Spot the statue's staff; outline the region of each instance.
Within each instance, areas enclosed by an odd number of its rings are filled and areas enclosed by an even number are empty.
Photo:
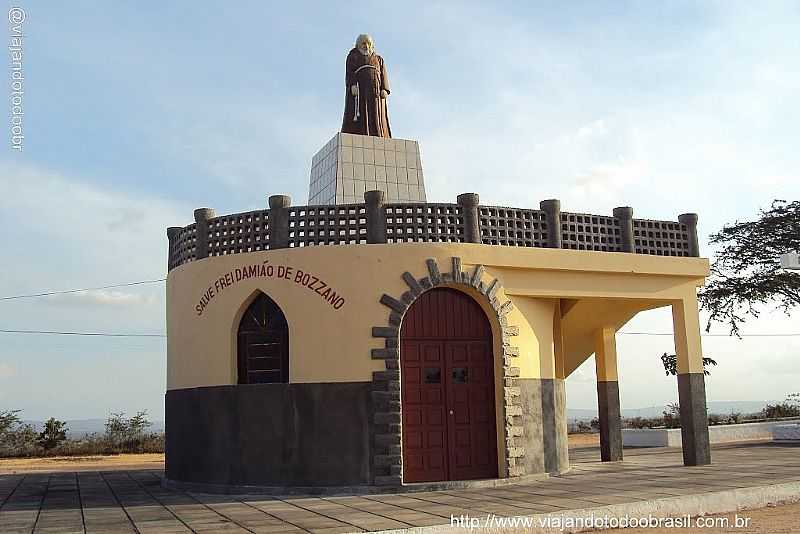
[[[353,122],[357,122],[359,118],[360,114],[360,103],[359,99],[360,93],[360,87],[357,81],[354,86],[355,88],[354,100],[355,104],[355,109],[354,113]]]
[[[353,120],[355,122],[359,121],[360,113],[360,83],[356,80],[355,89],[354,99],[355,105],[355,110]],[[356,75],[363,69],[367,68],[378,69],[373,65],[367,64],[361,66],[355,70],[354,75]]]

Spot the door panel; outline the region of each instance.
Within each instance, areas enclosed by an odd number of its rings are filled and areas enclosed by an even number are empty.
[[[404,470],[409,480],[420,481],[444,480],[447,476],[446,453],[447,448],[445,408],[442,379],[444,360],[440,344],[427,342],[408,342],[403,347],[404,357],[401,398],[403,403],[403,433]]]
[[[448,406],[452,413],[448,430],[454,445],[449,451],[450,457],[450,479],[458,480],[494,477],[497,472],[496,458],[494,390],[490,344],[484,341],[458,342],[447,340],[444,344],[447,361],[449,382],[447,386]]]

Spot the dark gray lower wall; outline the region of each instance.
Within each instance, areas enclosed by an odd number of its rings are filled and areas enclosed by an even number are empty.
[[[517,384],[520,388],[520,399],[522,414],[523,435],[520,440],[526,450],[522,461],[526,474],[562,472],[569,468],[566,414],[566,403],[564,381],[549,379],[516,379]]]
[[[173,390],[166,392],[166,478],[174,481],[211,484],[281,486],[339,486],[371,484],[371,382],[342,383],[233,385]]]

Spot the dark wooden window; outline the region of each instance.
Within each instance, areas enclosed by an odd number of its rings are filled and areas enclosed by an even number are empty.
[[[289,378],[288,345],[288,327],[284,314],[275,302],[262,292],[246,310],[240,322],[238,330],[238,384],[274,383],[287,383]]]

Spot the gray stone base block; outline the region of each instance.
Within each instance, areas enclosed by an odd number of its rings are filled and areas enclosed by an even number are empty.
[[[513,439],[525,450],[525,455],[517,461],[527,474],[546,473],[554,474],[566,471],[569,467],[564,381],[549,379],[516,379],[515,381],[520,390],[521,423],[522,435]]]
[[[678,374],[678,382],[681,428],[681,436],[684,465],[689,466],[711,464],[711,459],[704,378],[703,373]]]
[[[372,421],[371,382],[352,382],[323,384],[264,384],[221,386],[171,390],[166,393],[166,478],[172,481],[220,486],[357,486],[373,484],[373,468],[370,464]]]
[[[601,461],[619,461],[623,459],[623,450],[619,393],[618,381],[598,381],[597,385],[600,431]]]

